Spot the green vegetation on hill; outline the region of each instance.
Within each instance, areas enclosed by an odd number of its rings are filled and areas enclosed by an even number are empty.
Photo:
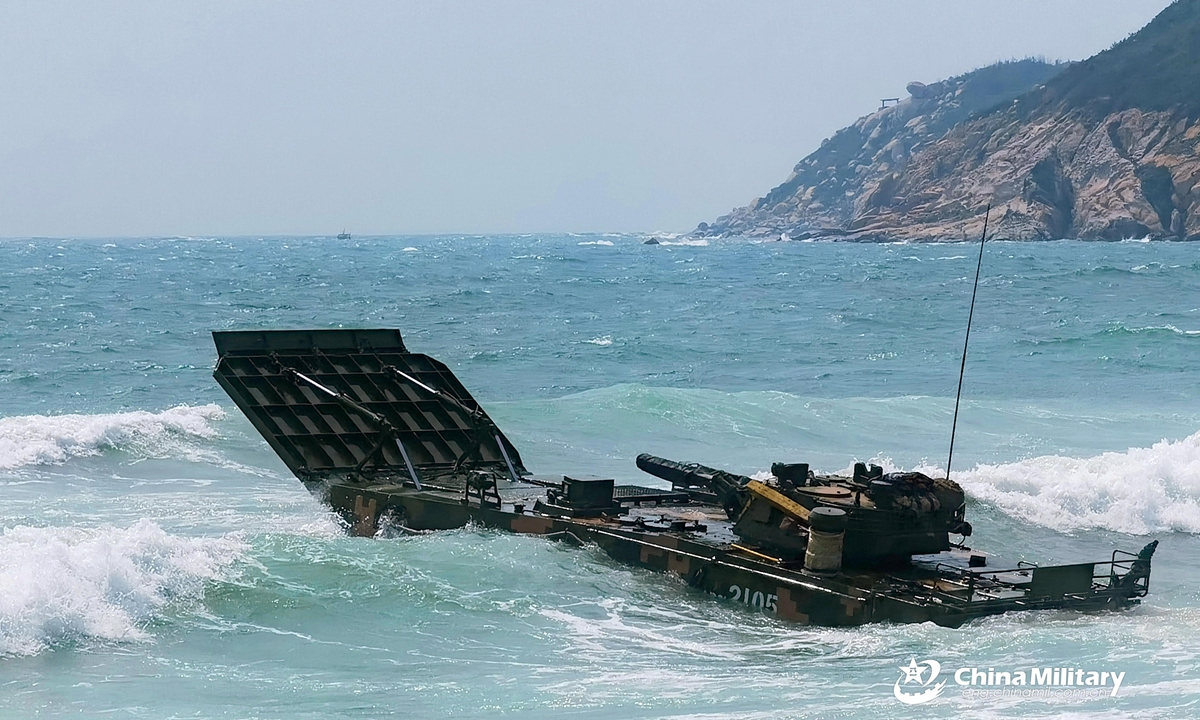
[[[1177,0],[1142,29],[1109,49],[1066,69],[1046,85],[1041,101],[1047,104],[1061,104],[1068,108],[1084,110],[1097,117],[1129,108],[1164,111],[1177,109],[1190,118],[1200,117],[1200,0]]]
[[[953,78],[947,82],[962,83],[962,92],[958,98],[960,105],[957,112],[947,115],[943,121],[956,124],[975,114],[1010,104],[1014,98],[1039,85],[1045,84],[1069,67],[1071,63],[1059,62],[1048,62],[1043,58],[1027,58],[1017,60],[1001,61]]]

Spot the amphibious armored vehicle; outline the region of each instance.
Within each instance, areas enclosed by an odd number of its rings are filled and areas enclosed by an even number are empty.
[[[617,561],[678,575],[696,589],[791,621],[838,626],[880,621],[932,622],[954,627],[977,617],[1018,610],[1066,608],[1081,610],[1122,609],[1146,595],[1155,540],[1136,554],[1115,549],[1106,560],[1057,566],[1003,565],[964,544],[971,532],[962,489],[954,482],[917,473],[884,473],[879,467],[857,464],[851,476],[820,475],[801,463],[774,463],[770,473],[752,478],[699,465],[640,455],[636,466],[671,486],[618,485],[610,478],[576,476],[540,477],[528,472],[517,449],[443,363],[407,350],[397,329],[214,332],[218,358],[214,376],[292,472],[345,519],[352,533],[370,537],[387,528],[399,533],[415,533],[475,525],[599,547]]]

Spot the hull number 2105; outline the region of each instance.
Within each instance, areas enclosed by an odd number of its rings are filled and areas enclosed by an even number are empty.
[[[731,585],[729,589],[729,598],[735,602],[740,602],[760,609],[765,611],[776,612],[777,608],[777,595],[773,594],[765,594],[760,591],[752,591],[748,588],[743,588],[737,585]]]

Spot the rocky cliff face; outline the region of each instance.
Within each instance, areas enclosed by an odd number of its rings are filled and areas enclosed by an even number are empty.
[[[864,240],[887,239],[957,240],[978,236],[989,203],[995,237],[1013,239],[1162,237],[1200,240],[1200,0],[1178,0],[1140,32],[1089,60],[1066,67],[1028,61],[997,65],[932,85],[910,84],[910,98],[865,117],[839,133],[798,164],[787,181],[751,204],[696,229],[698,235],[827,236]]]

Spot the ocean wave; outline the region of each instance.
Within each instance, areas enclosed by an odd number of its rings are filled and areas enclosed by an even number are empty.
[[[80,414],[15,416],[0,419],[0,469],[10,469],[24,466],[62,463],[72,458],[96,455],[106,450],[118,450],[149,457],[164,457],[175,453],[190,457],[197,455],[188,445],[188,441],[218,437],[213,423],[225,417],[225,412],[215,404],[200,406],[182,405],[158,412],[138,411],[122,413],[88,415]]]
[[[1200,533],[1200,432],[1177,442],[1164,440],[1148,448],[1133,448],[1123,453],[1110,452],[1087,458],[1047,455],[1005,464],[982,464],[954,475],[970,498],[987,503],[1007,515],[1064,533],[1097,529],[1140,535],[1164,532]],[[886,456],[868,459],[886,472],[916,471],[932,476],[943,476],[946,470],[940,464],[922,463],[910,468],[901,466]],[[853,473],[852,463],[834,472],[843,476]],[[771,476],[767,470],[755,475],[759,479]]]
[[[1139,535],[1162,532],[1200,533],[1200,432],[1178,441],[1163,440],[1147,448],[1133,448],[1123,453],[1109,452],[1086,458],[1043,456],[1006,464],[981,465],[958,476],[969,496],[988,502],[1009,515],[1063,532],[1097,528]]]
[[[586,241],[578,242],[577,245],[582,246],[606,246],[610,247],[615,244],[611,241],[605,240],[599,240],[595,241]]]
[[[94,529],[19,526],[5,529],[0,536],[0,655],[32,655],[59,644],[91,640],[112,641],[146,640],[148,624],[162,619],[168,611],[202,600],[206,582],[221,580],[235,560],[244,552],[245,546],[235,538],[186,538],[170,535],[153,522],[143,520],[128,528],[105,527]]]
[[[1130,327],[1122,325],[1115,326],[1104,332],[1107,334],[1122,334],[1163,333],[1179,335],[1192,336],[1200,335],[1200,330],[1188,330],[1182,329],[1170,324],[1158,326]]]
[[[697,239],[688,239],[684,239],[671,241],[665,240],[660,241],[660,245],[673,246],[707,247],[709,245],[709,241],[703,238]]]
[[[1155,336],[1168,337],[1172,336],[1189,337],[1200,336],[1200,330],[1190,329],[1184,329],[1172,324],[1139,326],[1116,323],[1088,334],[1066,337],[1043,339],[1016,339],[1015,343],[1021,345],[1060,345],[1069,346],[1095,342],[1103,342],[1107,340],[1140,336]]]
[[[520,448],[528,468],[609,474],[622,482],[653,483],[654,479],[638,472],[631,461],[641,451],[747,474],[766,470],[774,461],[805,461],[817,470],[849,473],[855,460],[874,462],[889,471],[914,470],[938,474],[954,400],[920,395],[885,398],[815,398],[768,391],[725,392],[628,384],[591,390],[554,399],[493,403],[489,409]],[[1135,534],[1176,531],[1200,534],[1200,432],[1195,435],[1197,416],[1163,409],[1119,407],[1081,410],[1069,405],[967,404],[972,420],[958,435],[965,453],[955,474],[970,496],[997,512],[1064,532],[1095,528]],[[1118,452],[1104,451],[1144,443],[1143,447]],[[1165,434],[1185,440],[1155,442]]]

